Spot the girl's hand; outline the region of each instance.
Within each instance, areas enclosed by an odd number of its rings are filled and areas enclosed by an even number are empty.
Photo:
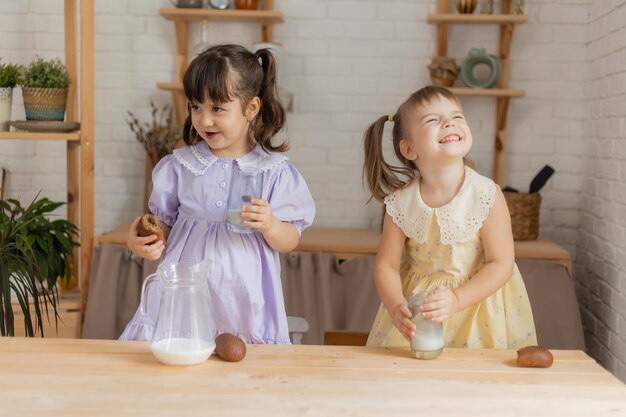
[[[411,320],[412,315],[408,307],[406,302],[402,302],[392,309],[391,313],[391,317],[395,326],[400,332],[408,342],[414,334],[415,328],[415,324]]]
[[[278,220],[273,216],[271,208],[267,201],[254,198],[250,200],[250,204],[243,206],[241,216],[244,220],[243,224],[246,226],[264,233],[268,232]]]
[[[159,259],[165,247],[163,241],[160,240],[151,245],[146,244],[153,241],[158,237],[155,235],[146,236],[144,237],[138,236],[136,229],[137,225],[141,218],[141,216],[135,219],[132,224],[127,235],[127,245],[131,252],[137,256],[150,260],[155,260]]]
[[[449,288],[445,286],[439,286],[429,295],[425,298],[424,303],[420,308],[424,317],[429,318],[436,322],[442,322],[453,314],[458,311],[458,300],[455,293]]]

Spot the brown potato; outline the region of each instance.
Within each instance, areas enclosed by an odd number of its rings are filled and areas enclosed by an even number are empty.
[[[157,238],[153,241],[147,244],[153,244],[160,240],[166,243],[163,228],[159,220],[153,215],[148,213],[143,215],[137,225],[137,232],[139,236],[144,236],[157,235]]]
[[[244,342],[235,335],[228,333],[218,335],[215,341],[216,345],[215,353],[224,360],[232,362],[237,362],[242,360],[246,354],[246,346]]]
[[[548,349],[538,346],[526,346],[517,351],[517,358],[516,365],[519,367],[531,367],[546,368],[551,366],[553,362],[553,356]]]

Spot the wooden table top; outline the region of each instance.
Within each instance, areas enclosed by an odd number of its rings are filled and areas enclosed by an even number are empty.
[[[372,229],[326,228],[319,228],[313,227],[304,230],[295,252],[324,252],[333,253],[340,259],[350,259],[356,256],[369,255],[376,255],[380,238],[380,231]],[[565,249],[553,242],[543,239],[539,239],[531,241],[515,241],[515,254],[517,259],[542,259],[555,261],[561,263],[569,268],[571,267],[571,256]],[[97,236],[95,244],[111,243],[125,245],[127,232],[131,224],[127,224],[105,233]]]
[[[546,369],[519,368],[514,366],[516,355],[515,350],[490,350],[446,349],[438,359],[427,361],[410,358],[408,349],[299,345],[249,345],[247,357],[239,363],[224,362],[214,356],[200,366],[172,367],[160,364],[152,355],[146,342],[128,342],[97,340],[0,338],[0,416],[103,416],[126,415],[167,416],[372,416],[552,416],[559,415],[591,417],[626,415],[626,386],[581,351],[554,351],[554,365]]]

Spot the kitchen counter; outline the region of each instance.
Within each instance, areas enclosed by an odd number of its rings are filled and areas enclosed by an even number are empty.
[[[294,252],[320,252],[331,253],[341,260],[351,259],[358,256],[371,255],[376,255],[381,234],[379,230],[373,229],[326,228],[311,227],[304,230],[297,247]],[[514,241],[515,255],[516,259],[536,259],[554,261],[562,264],[571,270],[571,256],[567,251],[557,244],[548,240],[540,238],[533,241]],[[126,237],[131,224],[126,224],[96,237],[94,245],[105,244],[115,244],[126,245]]]
[[[512,350],[446,349],[440,358],[429,361],[412,359],[408,349],[393,349],[338,346],[276,345],[249,345],[246,359],[237,363],[225,362],[214,356],[203,364],[187,367],[172,367],[160,364],[152,355],[146,342],[124,342],[99,340],[0,338],[0,416],[102,416],[125,415],[174,416],[369,416],[435,416],[553,416],[558,415],[594,417],[626,415],[626,386],[580,350],[553,350],[554,364],[547,369],[519,368],[515,366],[516,352]]]

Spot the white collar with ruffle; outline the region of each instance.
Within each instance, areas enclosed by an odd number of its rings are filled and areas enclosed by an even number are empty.
[[[399,226],[407,237],[415,239],[419,243],[425,243],[434,212],[440,229],[440,241],[443,245],[469,241],[478,232],[482,225],[495,201],[496,184],[492,180],[477,173],[472,169],[466,166],[464,180],[460,190],[454,198],[444,206],[437,208],[431,208],[424,203],[421,197],[419,176],[406,187],[387,196],[384,200],[387,212],[392,218],[395,224]]]
[[[219,159],[230,160],[235,160],[239,166],[253,167],[263,171],[266,171],[288,160],[287,156],[280,154],[267,152],[257,145],[247,154],[238,158],[219,158],[212,153],[206,142],[203,141],[196,144],[174,150],[173,155],[177,161],[196,176],[200,176]]]

